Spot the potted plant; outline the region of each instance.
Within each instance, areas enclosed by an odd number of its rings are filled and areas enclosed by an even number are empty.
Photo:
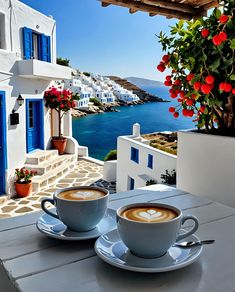
[[[170,87],[169,91],[171,98],[177,99],[178,105],[169,107],[169,111],[176,119],[181,115],[194,119],[198,130],[195,132],[179,132],[178,141],[177,174],[177,187],[195,194],[203,195],[222,202],[235,205],[234,198],[235,180],[231,174],[235,172],[235,67],[235,6],[233,0],[220,1],[220,8],[216,8],[208,17],[187,21],[181,20],[171,28],[170,37],[160,32],[159,39],[163,49],[166,53],[157,67],[159,71],[164,72],[166,68],[171,69],[170,73],[166,76],[165,85]]]
[[[52,141],[53,145],[58,151],[60,155],[64,153],[66,146],[67,142],[67,138],[63,137],[63,135],[61,129],[62,120],[64,115],[71,109],[75,107],[75,103],[73,93],[69,90],[64,90],[53,87],[52,87],[44,93],[45,106],[51,109],[56,111],[58,114],[58,136],[52,137]]]
[[[32,170],[30,171],[24,167],[20,169],[15,169],[16,180],[15,183],[15,188],[16,192],[19,197],[25,197],[30,195],[32,191],[32,183],[31,179],[35,174],[36,176],[37,172]]]

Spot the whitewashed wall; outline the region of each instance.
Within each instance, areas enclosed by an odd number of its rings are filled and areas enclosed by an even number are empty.
[[[192,132],[178,132],[178,147],[177,170],[177,187],[193,194],[203,196],[230,206],[235,207],[235,137],[229,137],[203,134]]]
[[[36,32],[51,36],[51,55],[52,63],[56,64],[56,24],[53,19],[42,14],[27,6],[21,2],[16,0],[0,0],[0,13],[5,14],[5,33],[6,45],[4,50],[0,48],[0,91],[4,91],[6,95],[7,138],[8,169],[6,175],[8,181],[9,177],[13,173],[15,168],[20,167],[24,164],[26,156],[26,123],[25,104],[19,108],[16,100],[20,92],[24,99],[31,98],[43,98],[44,92],[51,84],[51,80],[36,79],[19,77],[17,62],[23,59],[23,38],[22,27],[26,26],[32,29]],[[51,126],[49,110],[44,107],[44,142],[45,148],[50,147]],[[19,114],[20,124],[11,127],[9,119],[13,109]],[[64,127],[65,135],[71,135],[71,117],[67,116],[66,120],[68,124]]]
[[[118,136],[117,157],[117,192],[129,190],[129,184],[128,177],[132,177],[135,181],[135,188],[145,187],[147,181],[140,177],[143,175],[160,183],[161,181],[161,174],[164,174],[166,170],[173,171],[171,170],[176,169],[176,156],[173,155],[154,148],[141,142],[134,140],[132,136]],[[139,162],[138,164],[131,160],[131,147],[139,148]],[[153,155],[153,169],[147,168],[148,158],[148,154]]]

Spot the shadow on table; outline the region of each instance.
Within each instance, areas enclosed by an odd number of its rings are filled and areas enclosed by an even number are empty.
[[[161,292],[164,291],[170,291],[171,288],[174,292],[178,291],[182,292],[182,286],[184,291],[195,291],[199,288],[203,270],[200,261],[196,262],[189,266],[176,271],[161,273],[140,273],[123,270],[113,267],[105,263],[100,260],[96,268],[96,278],[99,285],[101,291],[123,292],[127,291],[130,292],[131,287],[133,287],[133,291],[143,291],[147,288],[148,291],[157,291],[156,288],[161,288]]]

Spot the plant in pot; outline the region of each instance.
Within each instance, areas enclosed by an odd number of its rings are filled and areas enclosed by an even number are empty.
[[[24,167],[20,169],[15,169],[16,180],[15,183],[15,188],[16,192],[19,197],[25,197],[30,195],[32,191],[32,183],[31,179],[35,174],[36,176],[37,172],[32,170],[30,171]]]
[[[169,86],[170,97],[177,101],[176,106],[172,106],[168,109],[176,119],[181,115],[193,119],[197,126],[198,131],[179,132],[177,162],[177,187],[185,191],[198,195],[204,196],[231,206],[235,207],[234,193],[235,183],[233,174],[235,170],[235,92],[235,7],[234,0],[219,1],[220,8],[215,8],[208,17],[187,21],[180,20],[176,25],[171,28],[170,36],[160,33],[159,40],[165,53],[157,69],[163,73],[166,69],[171,69],[166,77],[165,86]]]
[[[166,76],[165,85],[170,87],[169,91],[171,98],[177,99],[178,103],[175,107],[170,107],[169,110],[176,119],[181,114],[186,117],[193,118],[196,123],[198,128],[209,133],[235,136],[235,17],[235,6],[233,0],[226,0],[221,3],[221,9],[215,8],[209,17],[196,19],[191,21],[180,20],[176,25],[171,28],[170,37],[161,32],[159,36],[159,40],[162,45],[163,50],[167,52],[163,57],[161,62],[156,68],[163,73],[167,67],[173,70]]]
[[[46,107],[56,111],[58,115],[58,136],[56,136],[52,137],[52,141],[53,147],[57,149],[60,155],[64,153],[66,146],[67,142],[67,138],[64,137],[61,130],[62,120],[65,114],[71,109],[75,107],[75,103],[74,99],[76,98],[70,90],[63,90],[53,87],[52,87],[48,89],[50,90],[45,91],[44,98]]]

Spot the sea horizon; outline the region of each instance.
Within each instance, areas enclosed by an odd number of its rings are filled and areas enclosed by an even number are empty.
[[[190,119],[180,116],[177,120],[169,113],[168,108],[177,102],[169,97],[168,88],[164,86],[158,86],[156,87],[142,87],[143,90],[169,101],[170,102],[152,102],[139,105],[118,107],[119,112],[108,112],[100,114],[93,114],[73,120],[73,137],[77,140],[80,145],[89,147],[89,156],[98,159],[103,160],[109,151],[117,148],[116,144],[118,136],[127,135],[131,135],[132,131],[132,127],[135,122],[139,123],[141,127],[141,134],[153,133],[154,132],[173,131],[191,129],[195,127],[193,122]]]

